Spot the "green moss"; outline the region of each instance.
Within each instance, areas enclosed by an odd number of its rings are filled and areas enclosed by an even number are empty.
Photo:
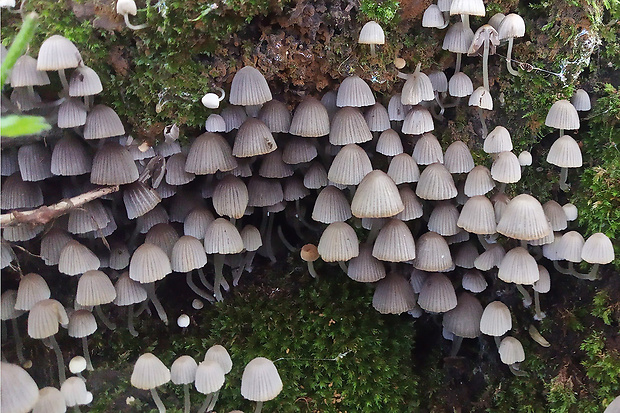
[[[210,345],[223,344],[230,352],[234,365],[220,396],[218,407],[224,411],[240,408],[249,412],[251,404],[240,396],[240,380],[243,368],[253,357],[262,356],[275,360],[284,384],[284,390],[276,399],[267,403],[271,411],[286,412],[313,411],[329,412],[350,411],[411,411],[417,404],[417,377],[412,371],[411,349],[413,345],[412,319],[380,315],[370,306],[372,291],[368,286],[351,281],[343,274],[331,274],[331,269],[319,266],[317,270],[323,278],[316,283],[300,270],[288,275],[275,275],[264,285],[239,291],[217,306],[205,308],[200,314],[191,314],[195,324],[189,327],[190,335],[182,335],[176,326],[163,333],[161,324],[148,322],[139,327],[140,341],[124,333],[120,342],[107,343],[101,336],[94,346],[96,354],[105,361],[102,368],[121,371],[126,376],[140,353],[151,351],[169,366],[175,358],[186,353],[200,362]],[[161,388],[166,406],[179,406],[180,389],[170,384]],[[121,390],[127,383],[121,382],[112,395],[139,394],[135,389]],[[112,401],[108,400],[92,411],[109,411]],[[131,411],[148,411],[145,405]],[[194,395],[197,405],[202,396]]]
[[[398,12],[400,8],[400,4],[399,1],[393,0],[361,0],[360,7],[360,13],[368,20],[373,20],[379,23],[388,25],[396,23],[398,20]]]

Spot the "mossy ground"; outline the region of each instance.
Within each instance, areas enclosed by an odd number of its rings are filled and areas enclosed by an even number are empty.
[[[339,361],[282,360],[278,363],[286,390],[272,405],[272,411],[361,411],[434,411],[597,412],[620,392],[619,279],[617,271],[609,268],[600,282],[589,283],[552,275],[553,293],[542,299],[548,316],[538,329],[553,345],[548,349],[536,346],[522,329],[514,333],[525,344],[527,377],[514,377],[498,362],[491,340],[464,344],[464,358],[445,359],[449,346],[441,337],[441,328],[428,317],[418,323],[406,316],[380,316],[370,308],[371,292],[340,275],[314,283],[294,261],[273,271],[267,269],[228,298],[227,302],[197,313],[179,299],[171,316],[187,311],[194,321],[186,334],[151,320],[139,329],[147,345],[125,333],[96,333],[94,340],[95,363],[105,368],[90,379],[95,392],[94,411],[148,411],[152,406],[147,396],[129,386],[130,366],[140,353],[151,349],[169,365],[176,356],[187,353],[198,358],[210,344],[221,343],[231,350],[236,365],[221,396],[220,408],[251,408],[237,393],[243,364],[256,355],[272,357],[332,358],[345,351],[354,350]],[[317,95],[335,87],[346,74],[356,73],[368,80],[384,104],[399,84],[391,61],[397,54],[407,59],[409,72],[420,61],[425,69],[452,70],[454,56],[440,49],[443,32],[420,29],[420,18],[426,2],[362,1],[277,2],[265,0],[212,2],[172,0],[146,3],[132,21],[150,23],[146,30],[130,32],[115,13],[113,0],[28,1],[25,8],[41,14],[41,27],[30,51],[35,54],[41,41],[50,34],[63,34],[76,43],[86,63],[98,72],[106,89],[99,100],[117,109],[133,136],[152,141],[159,139],[164,125],[179,122],[186,137],[194,136],[210,112],[199,104],[200,96],[218,86],[228,87],[234,74],[243,64],[255,64],[266,76],[276,96],[293,104],[306,94]],[[526,38],[515,43],[514,58],[531,66],[518,79],[507,74],[502,56],[491,56],[490,76],[497,107],[488,121],[490,126],[505,125],[511,132],[516,151],[530,150],[535,164],[525,170],[523,181],[509,191],[527,191],[544,200],[573,201],[580,209],[579,225],[585,235],[602,230],[617,241],[620,231],[619,78],[620,57],[617,26],[620,10],[617,0],[524,1],[487,1],[487,13],[518,11],[526,18]],[[556,99],[568,98],[577,87],[586,88],[595,102],[576,137],[583,147],[584,168],[568,174],[573,187],[569,194],[557,189],[558,173],[543,160],[557,133],[543,125],[547,110]],[[480,126],[474,112],[462,106],[449,114],[448,127],[438,135],[445,147],[457,137],[469,143],[477,160],[486,159],[476,134]],[[361,23],[373,18],[383,22],[389,41],[373,59],[355,40]],[[2,13],[2,39],[7,45],[18,23],[15,15]],[[464,71],[480,84],[480,58],[464,58]],[[51,353],[37,342],[25,340],[34,360],[48,359]],[[531,314],[514,302],[520,327],[529,326]],[[171,405],[181,394],[170,385],[164,391],[164,400]],[[139,400],[132,407],[123,404],[130,394]],[[51,378],[55,369],[50,365],[39,373]],[[173,292],[187,292],[167,284],[170,300]],[[60,345],[78,346],[64,338]],[[482,20],[471,19],[476,27]]]

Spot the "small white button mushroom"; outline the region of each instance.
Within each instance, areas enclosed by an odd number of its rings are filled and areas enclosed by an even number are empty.
[[[190,319],[188,315],[184,314],[183,314],[179,316],[177,320],[177,324],[180,328],[184,328],[188,327],[190,323]]]
[[[194,299],[192,302],[192,307],[197,310],[199,310],[203,308],[204,307],[204,303],[200,300],[198,299]]]
[[[519,154],[518,159],[520,166],[531,166],[533,159],[531,153],[527,151],[523,151]]]
[[[82,356],[75,356],[70,360],[69,365],[69,369],[72,374],[78,374],[82,372],[86,369],[87,365],[86,359]]]
[[[221,92],[221,96],[216,95],[218,94],[212,93],[208,93],[203,96],[201,100],[202,104],[206,107],[210,109],[216,109],[219,107],[219,103],[225,98],[225,92],[222,88],[217,88],[217,90]]]

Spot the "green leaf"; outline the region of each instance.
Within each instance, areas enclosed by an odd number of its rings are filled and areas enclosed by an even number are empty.
[[[0,136],[5,137],[14,137],[37,134],[43,131],[51,129],[51,126],[46,122],[45,118],[38,116],[10,115],[0,118]]]

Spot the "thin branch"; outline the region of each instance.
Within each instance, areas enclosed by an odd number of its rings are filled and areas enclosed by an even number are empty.
[[[0,226],[4,227],[22,224],[43,225],[54,219],[67,213],[74,208],[80,207],[85,204],[108,194],[119,191],[119,186],[115,185],[96,189],[79,195],[72,198],[63,200],[51,206],[43,206],[33,210],[23,211],[15,211],[5,214],[0,215]]]

